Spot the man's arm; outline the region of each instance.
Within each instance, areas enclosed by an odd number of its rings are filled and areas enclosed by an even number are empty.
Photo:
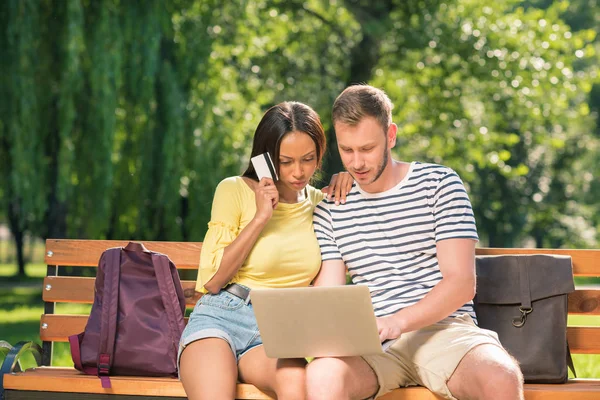
[[[327,260],[322,262],[320,271],[316,278],[314,279],[313,284],[315,286],[330,286],[345,285],[346,281],[346,268],[343,260]]]
[[[446,318],[474,297],[476,288],[475,267],[475,240],[467,239],[449,239],[438,241],[436,245],[438,262],[443,279],[419,302],[403,309],[392,315],[378,318],[378,324],[381,340],[398,338],[403,333],[423,328]]]

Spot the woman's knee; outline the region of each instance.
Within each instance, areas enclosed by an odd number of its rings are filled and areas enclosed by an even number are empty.
[[[221,399],[232,398],[235,394],[237,375],[237,368],[235,360],[228,344],[220,339],[210,338],[193,342],[184,349],[180,357],[179,371],[182,384],[189,399]]]
[[[278,371],[276,374],[276,384],[274,389],[279,400],[299,399],[306,400],[306,372],[305,368],[294,368],[293,370],[283,371]]]

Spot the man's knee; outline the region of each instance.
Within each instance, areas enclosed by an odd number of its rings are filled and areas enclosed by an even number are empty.
[[[347,398],[347,393],[345,392],[344,375],[344,365],[340,360],[333,358],[322,358],[311,361],[306,368],[306,393],[308,399],[314,399],[333,398],[340,399]]]
[[[479,378],[480,382],[479,386],[481,390],[479,399],[502,398],[518,400],[523,399],[523,377],[520,369],[516,361],[507,355],[507,361],[499,363],[489,363]],[[498,393],[503,393],[503,397],[498,397]]]
[[[522,386],[523,382],[523,378],[522,373],[516,361],[512,357],[508,356],[508,361],[490,364],[487,370],[486,376],[482,377],[483,379],[487,381],[491,380],[495,385],[499,387],[516,388]]]
[[[523,393],[523,378],[517,361],[504,350],[494,345],[482,345],[470,351],[461,362],[455,373],[448,382],[448,387],[455,397],[460,398],[486,399],[491,398],[522,399]]]
[[[504,349],[491,345],[481,346],[483,351],[481,355],[482,359],[482,363],[484,367],[483,371],[484,375],[482,379],[491,380],[498,383],[507,385],[507,387],[522,386],[523,382],[523,377],[520,368],[516,359],[508,354]]]

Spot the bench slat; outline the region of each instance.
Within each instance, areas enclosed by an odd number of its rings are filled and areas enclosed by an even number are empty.
[[[4,375],[4,389],[9,390],[21,390],[55,392],[99,393],[143,396],[186,397],[181,382],[173,378],[123,377],[111,377],[112,389],[102,389],[97,377],[82,374],[72,368],[58,367],[40,367],[26,372]],[[557,385],[525,384],[525,400],[557,400],[566,398],[570,400],[597,400],[600,389],[600,380],[574,379],[565,384]],[[396,390],[382,397],[381,400],[436,400],[440,399],[423,387],[412,387]],[[273,399],[252,385],[238,384],[236,398],[241,399],[268,400]]]
[[[544,254],[567,255],[572,257],[573,269],[573,274],[576,276],[600,276],[600,250],[596,249],[577,250],[573,249],[541,249],[535,248],[529,249],[507,248],[476,248],[476,255],[498,255],[521,254]]]
[[[101,254],[108,248],[124,246],[129,242],[127,241],[51,239],[46,239],[46,253],[45,261],[48,265],[71,266],[79,266],[96,267]],[[476,248],[476,255],[531,254],[549,254],[570,255],[573,261],[574,275],[579,276],[600,276],[600,250],[594,249],[579,250],[571,249],[534,249],[488,248]],[[142,243],[150,250],[160,252],[168,255],[179,269],[197,269],[199,261],[202,242],[173,242],[143,241]],[[48,256],[48,251],[52,251],[52,256]]]
[[[42,341],[67,342],[69,336],[83,332],[87,323],[88,315],[45,314],[41,316],[40,323],[40,338]],[[184,318],[187,325],[188,318]],[[47,327],[43,327],[45,323]]]
[[[568,310],[569,314],[600,315],[600,289],[586,289],[584,290],[577,290],[574,292],[569,294],[568,301]]]
[[[82,332],[84,330],[88,317],[87,315],[50,315],[46,314],[41,317],[40,337],[42,341],[53,341],[64,342],[68,341],[68,336]],[[596,354],[600,353],[600,327],[568,327],[567,334],[570,348],[573,353]],[[47,324],[47,328],[43,328],[44,324]]]
[[[180,397],[185,398],[186,394],[180,381],[176,378],[144,377],[111,377],[111,389],[102,389],[99,379],[95,376],[81,374],[72,368],[58,367],[40,367],[33,370],[29,370],[23,373],[7,374],[4,378],[4,389],[43,391],[48,392],[95,393],[100,393],[120,395],[159,396]],[[255,386],[246,384],[237,384],[236,399],[273,399],[266,394],[259,390]]]
[[[567,340],[572,353],[587,354],[596,354],[600,353],[600,327],[567,327]]]
[[[44,301],[49,302],[77,303],[92,304],[94,299],[94,290],[95,278],[87,277],[62,277],[50,276],[44,278],[44,289],[42,295]],[[202,294],[195,292],[195,281],[181,281],[186,301],[186,306],[194,306]]]
[[[56,239],[47,239],[45,261],[47,265],[70,266],[79,266],[96,267],[102,253],[108,248],[126,246],[129,241],[111,240],[78,240]],[[202,246],[202,242],[168,242],[146,241],[135,241],[143,244],[149,250],[162,253],[167,255],[179,269],[198,269],[200,251]]]
[[[43,300],[49,302],[79,303],[92,304],[94,299],[94,286],[95,278],[73,277],[55,277],[51,276],[44,279],[44,283]],[[569,314],[600,315],[600,289],[587,289],[585,290],[577,290],[569,295]],[[182,285],[186,299],[186,305],[191,307],[194,306],[201,295],[195,291],[195,281],[182,281]]]
[[[551,384],[525,384],[524,390],[525,400],[597,400],[600,389],[600,380],[582,379],[570,379],[567,383],[555,385]],[[411,387],[393,391],[379,398],[381,400],[441,400],[441,397],[436,396],[427,390],[421,387]]]

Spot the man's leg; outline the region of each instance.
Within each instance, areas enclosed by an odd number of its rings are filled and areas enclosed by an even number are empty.
[[[308,364],[306,373],[307,389],[307,399],[311,400],[324,399],[363,399],[368,398],[376,394],[378,389],[378,383],[376,375],[366,361],[360,357],[343,357],[341,358],[322,358],[316,359]]]
[[[497,346],[489,344],[483,344],[472,349],[465,355],[448,381],[447,386],[454,397],[461,400],[481,400],[485,399],[504,400],[523,400],[523,378],[519,367],[514,359],[504,350]]]

